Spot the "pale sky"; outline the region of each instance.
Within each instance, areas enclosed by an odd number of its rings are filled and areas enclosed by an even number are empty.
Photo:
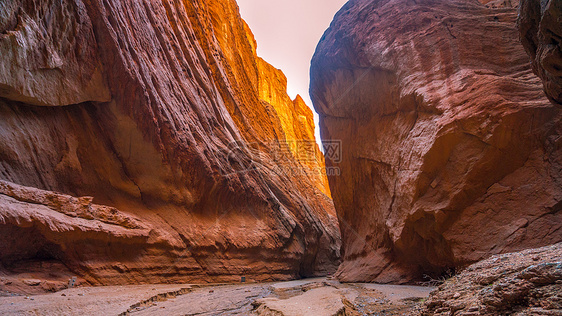
[[[329,26],[336,12],[345,4],[346,0],[237,0],[241,13],[242,18],[247,22],[255,36],[258,46],[257,50],[258,55],[277,68],[281,69],[288,78],[288,94],[293,98],[299,93],[311,108],[312,104],[308,91],[309,87],[309,78],[310,62],[316,47],[323,33]],[[318,124],[315,137],[319,140]],[[314,119],[317,123],[317,115]]]

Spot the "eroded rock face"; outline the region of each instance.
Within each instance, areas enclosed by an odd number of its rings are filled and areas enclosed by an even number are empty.
[[[36,105],[55,106],[74,104],[89,101],[110,101],[110,94],[102,73],[102,67],[97,51],[96,43],[90,19],[85,12],[86,8],[82,2],[65,2],[50,0],[41,2],[35,1],[1,1],[0,6],[0,51],[2,55],[0,62],[0,95],[9,99]]]
[[[449,279],[434,292],[424,304],[420,314],[426,316],[437,316],[454,314],[465,315],[559,315],[562,311],[562,288],[560,284],[562,280],[562,243],[551,246],[514,253],[498,255],[467,267],[463,272]]]
[[[561,21],[562,13],[562,2],[554,0],[543,1],[535,0],[521,0],[520,11],[518,24],[522,43],[530,57],[534,72],[542,79],[544,85],[544,89],[549,98],[556,104],[562,106],[562,53],[560,43],[562,39],[562,25]]]
[[[341,176],[328,177],[342,232],[344,261],[338,272],[339,279],[347,281],[403,282],[427,275],[438,275],[444,271],[489,257],[494,254],[551,244],[562,240],[562,193],[560,112],[545,98],[540,81],[532,72],[526,55],[518,40],[516,25],[516,10],[507,6],[496,7],[469,0],[354,0],[345,5],[322,38],[312,62],[311,94],[320,118],[322,139],[342,140],[343,157],[339,164],[327,159],[328,166],[341,168]]]
[[[256,56],[255,40],[241,19],[235,1],[124,1],[110,0],[54,1],[11,0],[0,3],[0,180],[0,231],[3,237],[12,236],[13,242],[1,245],[0,262],[6,269],[27,261],[60,260],[92,284],[240,280],[240,274],[256,280],[282,279],[323,274],[336,269],[339,256],[339,231],[323,168],[321,155],[316,146],[301,159],[302,149],[289,146],[301,139],[314,143],[311,111],[306,111],[301,101],[288,99],[283,74]],[[265,85],[275,92],[275,98],[266,98],[262,90]]]

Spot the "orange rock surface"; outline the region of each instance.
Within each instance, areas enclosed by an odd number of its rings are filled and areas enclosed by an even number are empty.
[[[5,270],[33,261],[60,261],[92,285],[144,282],[233,281],[244,275],[250,280],[286,279],[334,272],[339,262],[339,231],[323,168],[323,158],[315,143],[312,114],[299,97],[293,101],[287,95],[284,74],[256,56],[256,42],[240,16],[234,0],[157,1],[103,0],[57,1],[12,0],[0,2],[0,223],[1,246],[0,261]]]
[[[533,74],[524,50],[519,41],[516,25],[517,10],[507,2],[485,5],[473,0],[351,0],[344,6],[322,38],[312,62],[311,75],[311,92],[315,107],[319,113],[323,139],[342,140],[343,157],[339,164],[327,159],[328,166],[341,168],[341,176],[330,176],[329,181],[341,227],[343,260],[337,275],[343,281],[404,282],[421,278],[424,273],[435,278],[444,272],[497,254],[551,244],[562,240],[562,114],[545,98],[540,80]]]

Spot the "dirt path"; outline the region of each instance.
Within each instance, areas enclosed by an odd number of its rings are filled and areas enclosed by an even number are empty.
[[[311,279],[288,282],[249,284],[217,285],[150,285],[95,287],[80,287],[43,295],[0,297],[0,315],[165,315],[323,315],[336,315],[343,312],[359,315],[401,315],[411,310],[417,301],[427,296],[433,288],[368,284],[341,284],[335,281],[323,279]]]

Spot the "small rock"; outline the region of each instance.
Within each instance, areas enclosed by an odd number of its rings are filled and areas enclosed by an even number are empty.
[[[469,307],[467,311],[470,312],[475,312],[479,310],[479,307],[477,306],[473,306]]]
[[[66,296],[66,294],[64,293],[62,293],[61,296]]]
[[[26,279],[22,280],[23,283],[29,286],[37,286],[41,284],[41,280],[35,279]]]
[[[432,188],[436,189],[434,188],[436,188],[438,184],[438,180],[436,179],[435,178],[431,184],[430,184]]]
[[[457,299],[462,296],[461,295],[461,294],[457,292],[457,294],[456,292],[453,296],[453,298]]]

